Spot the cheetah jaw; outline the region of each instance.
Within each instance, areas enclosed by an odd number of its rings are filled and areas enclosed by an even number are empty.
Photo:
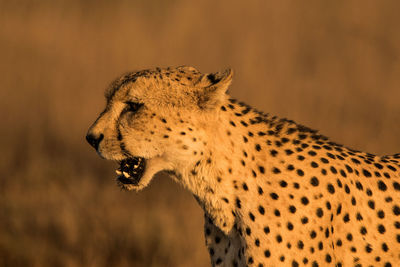
[[[140,181],[143,176],[146,166],[146,161],[144,158],[138,157],[134,157],[132,158],[125,159],[121,161],[120,162],[120,166],[116,171],[117,176],[118,174],[117,181],[122,184],[127,185],[138,185]]]
[[[146,187],[157,173],[165,171],[171,171],[174,169],[174,165],[164,156],[162,155],[149,158],[131,158],[120,161],[121,166],[116,170],[117,176],[118,174],[117,181],[118,185],[123,189],[129,190],[140,191]],[[133,166],[133,170],[131,171],[129,166]],[[128,161],[128,164],[125,163]]]

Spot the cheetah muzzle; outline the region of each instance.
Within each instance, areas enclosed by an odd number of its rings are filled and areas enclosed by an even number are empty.
[[[132,158],[125,159],[121,161],[120,160],[120,165],[118,169],[116,171],[117,176],[118,174],[117,181],[123,184],[127,184],[138,185],[144,173],[146,166],[146,161],[144,158],[140,157],[134,157]]]

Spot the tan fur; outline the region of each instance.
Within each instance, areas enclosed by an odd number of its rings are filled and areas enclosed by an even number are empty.
[[[229,98],[226,92],[232,80],[232,70],[211,74],[202,74],[192,67],[156,69],[126,74],[112,83],[106,94],[108,100],[106,109],[88,131],[93,136],[105,135],[97,150],[102,157],[112,160],[121,160],[126,158],[120,143],[131,156],[147,158],[146,170],[138,185],[121,185],[127,189],[138,191],[146,187],[156,173],[166,171],[179,183],[191,191],[205,212],[205,225],[206,241],[213,265],[224,266],[299,266],[305,264],[309,266],[394,266],[400,262],[400,216],[397,209],[400,204],[399,155],[380,157],[352,150],[331,142],[316,132],[291,121],[263,114],[243,104]],[[144,104],[137,112],[125,112],[128,101]]]

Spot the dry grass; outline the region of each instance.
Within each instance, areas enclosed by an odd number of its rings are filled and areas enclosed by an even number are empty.
[[[85,132],[104,105],[103,90],[114,77],[125,71],[154,66],[193,65],[202,71],[215,71],[227,66],[234,67],[236,75],[231,94],[262,110],[290,118],[318,129],[336,141],[358,149],[380,154],[392,154],[400,151],[400,45],[398,1],[343,1],[266,1],[129,1],[59,1],[0,1],[0,111],[2,115],[0,169],[0,266],[205,266],[209,262],[203,242],[201,211],[188,192],[163,177],[154,180],[151,186],[140,194],[121,192],[113,181],[114,164],[100,160],[84,141]]]

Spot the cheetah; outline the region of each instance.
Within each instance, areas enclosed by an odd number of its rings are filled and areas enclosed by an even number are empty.
[[[117,182],[123,189],[139,191],[147,186],[155,174],[162,171],[168,173],[173,179],[191,192],[204,211],[205,221],[205,239],[212,266],[364,266],[400,266],[400,154],[382,157],[354,150],[333,142],[316,131],[292,121],[260,112],[245,104],[229,97],[227,90],[232,80],[233,73],[230,69],[220,72],[204,74],[192,67],[182,67],[157,68],[128,73],[115,80],[106,91],[107,104],[105,109],[90,128],[86,138],[102,158],[118,161]]]

